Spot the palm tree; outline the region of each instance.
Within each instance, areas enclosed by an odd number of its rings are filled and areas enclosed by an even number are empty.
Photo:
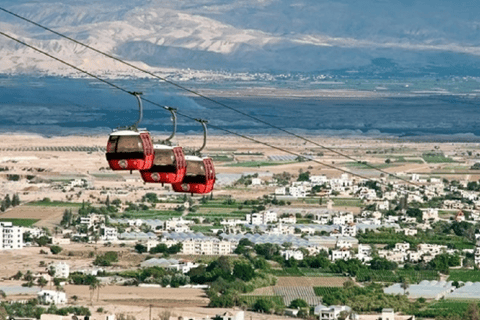
[[[53,281],[56,271],[55,267],[54,266],[50,266],[47,270],[47,272],[50,277],[50,286],[52,289],[52,285]]]
[[[93,304],[93,298],[94,292],[98,287],[100,281],[99,280],[95,278],[95,280],[91,282],[90,286],[89,284],[90,295],[90,299]]]
[[[99,297],[100,289],[101,288],[105,286],[106,285],[100,282],[102,281],[98,280],[97,289],[97,302],[99,301]]]
[[[408,279],[407,278],[403,278],[401,282],[401,287],[404,291],[404,296],[406,293],[406,291],[409,287]]]

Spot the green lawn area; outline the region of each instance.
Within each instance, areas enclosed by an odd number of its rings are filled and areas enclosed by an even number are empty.
[[[422,155],[422,158],[428,163],[451,163],[456,162],[452,159],[444,156],[445,155],[439,154],[430,154],[426,153]]]
[[[415,316],[421,318],[426,318],[437,319],[440,317],[447,317],[456,314],[462,317],[466,311],[470,302],[459,301],[449,300],[443,300],[429,304],[425,310],[421,310],[417,312],[415,312]]]
[[[30,227],[36,223],[40,219],[27,219],[9,218],[0,218],[0,222],[13,222],[11,223],[15,226],[27,227]]]
[[[132,218],[154,219],[166,220],[172,217],[178,217],[182,215],[182,212],[179,212],[171,210],[167,211],[153,210],[146,210],[142,211],[129,211],[125,212],[122,214],[130,216]]]
[[[55,201],[42,201],[44,200],[40,201],[26,203],[27,206],[35,206],[54,207],[81,207],[82,205],[82,203],[71,202]]]
[[[227,164],[226,166],[231,167],[254,167],[273,166],[284,165],[288,164],[297,163],[297,161],[249,161],[247,162],[243,162]]]
[[[195,232],[208,233],[210,232],[211,234],[211,229],[220,229],[223,227],[221,226],[206,226],[198,225],[194,225],[189,227]]]
[[[452,269],[454,270],[450,270],[450,275],[448,279],[448,281],[461,281],[465,282],[469,281],[474,282],[480,282],[480,270],[470,270]]]
[[[332,201],[333,199],[334,205],[335,206],[355,207],[362,207],[363,205],[362,200],[358,198],[331,198]]]

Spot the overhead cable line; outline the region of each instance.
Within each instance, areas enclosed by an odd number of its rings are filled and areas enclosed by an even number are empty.
[[[135,92],[129,91],[111,82],[101,78],[91,73],[73,65],[25,42],[0,31],[0,34],[35,51],[45,55],[80,72],[85,74],[127,94],[135,95]],[[236,132],[217,126],[209,124],[209,126],[213,128],[248,140],[284,152],[301,158],[305,158],[305,156],[299,153],[282,148]],[[356,173],[313,159],[309,159],[309,160],[321,165],[333,169],[367,180],[372,180],[372,179]],[[142,100],[158,107],[168,110],[169,107],[162,105],[148,99],[142,98]],[[195,121],[197,119],[181,112],[177,112],[177,114],[190,120]],[[407,189],[400,189],[401,192],[410,193],[412,192]],[[383,185],[388,186],[388,184],[381,181],[376,181]]]
[[[0,10],[41,28],[89,49],[112,59],[151,76],[190,93],[235,112],[261,123],[280,131],[317,146],[348,159],[358,163],[360,161],[351,156],[348,155],[329,147],[320,144],[308,138],[302,136],[273,124],[228,105],[224,103],[204,95],[194,90],[190,89],[175,82],[167,79],[147,70],[143,69],[121,59],[90,46],[40,24],[27,18],[21,16],[4,8],[0,7]],[[420,187],[417,184],[412,182],[397,175],[381,169],[367,162],[361,163],[369,168],[405,182],[416,187]]]

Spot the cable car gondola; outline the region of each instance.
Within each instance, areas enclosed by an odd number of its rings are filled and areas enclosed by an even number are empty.
[[[144,170],[152,168],[154,153],[152,139],[149,132],[145,130],[138,130],[137,125],[141,122],[143,115],[143,109],[140,94],[142,93],[134,92],[132,93],[137,98],[139,106],[139,119],[133,126],[114,130],[110,135],[106,151],[106,158],[112,170]]]
[[[205,120],[195,119],[202,124],[204,131],[204,141],[202,146],[199,150],[195,151],[195,155],[189,155],[185,156],[186,164],[186,171],[185,176],[181,182],[172,184],[173,191],[182,192],[194,194],[204,194],[212,191],[215,183],[215,170],[213,160],[208,157],[201,157],[200,152],[205,147],[207,134],[206,122]]]
[[[141,175],[144,182],[153,183],[167,183],[172,184],[181,182],[184,178],[186,170],[186,162],[182,147],[172,146],[170,141],[174,136],[176,132],[176,109],[172,108],[166,108],[172,113],[173,127],[173,132],[170,137],[158,144],[154,144],[154,159],[152,167],[147,170],[141,170]]]

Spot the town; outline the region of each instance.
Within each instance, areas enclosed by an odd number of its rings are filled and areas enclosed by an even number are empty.
[[[173,193],[168,186],[143,184],[137,175],[114,173],[106,169],[102,146],[85,148],[85,140],[78,137],[78,146],[66,147],[66,138],[53,138],[54,147],[13,148],[23,137],[16,137],[3,146],[0,228],[2,264],[0,289],[3,297],[2,307],[13,318],[66,319],[68,315],[98,319],[148,319],[155,318],[165,320],[175,316],[187,319],[210,319],[241,320],[247,317],[297,317],[309,319],[456,319],[466,312],[478,312],[478,306],[467,301],[480,300],[480,230],[478,226],[480,220],[479,145],[466,143],[455,145],[390,141],[361,141],[362,147],[352,148],[358,141],[340,140],[343,149],[362,161],[348,163],[337,155],[313,150],[302,158],[275,155],[247,144],[233,149],[231,139],[216,137],[218,149],[208,151],[217,165],[217,186],[211,194],[200,196]],[[338,164],[346,173],[313,163],[309,159]],[[80,157],[87,160],[73,171],[70,165]],[[65,161],[60,165],[56,162],[61,156]],[[95,143],[102,138],[88,138]]]

